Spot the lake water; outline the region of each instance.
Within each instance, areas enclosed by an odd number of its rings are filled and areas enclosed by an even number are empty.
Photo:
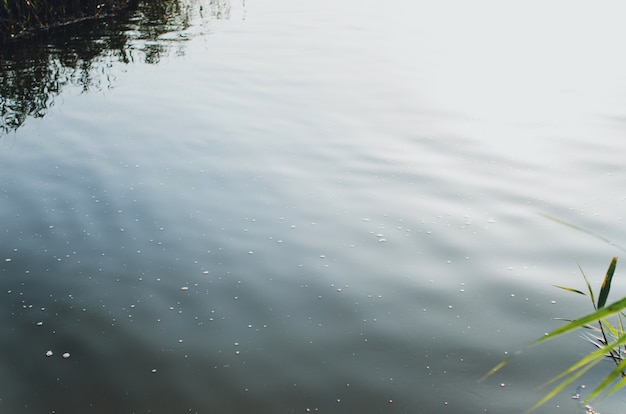
[[[9,413],[522,413],[548,389],[537,388],[592,348],[575,334],[529,350],[484,383],[478,379],[499,361],[560,324],[552,317],[575,317],[592,310],[586,299],[554,288],[553,283],[584,289],[577,260],[596,286],[618,248],[541,216],[546,214],[589,229],[614,243],[624,243],[626,192],[626,55],[622,52],[626,29],[620,3],[448,1],[187,0],[166,10],[141,9],[123,16],[69,28],[24,43],[3,46],[1,83],[0,194],[0,318],[1,322],[0,409]],[[584,413],[573,394],[583,395],[609,371],[608,362],[537,411],[543,413]],[[602,414],[623,412],[626,395],[620,393],[593,405]],[[626,292],[622,266],[618,264],[614,294]]]

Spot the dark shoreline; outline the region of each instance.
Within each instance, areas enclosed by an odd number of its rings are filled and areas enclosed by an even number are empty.
[[[136,8],[140,0],[15,0],[0,5],[0,43],[15,41],[32,36],[40,32],[55,28],[88,20],[106,17],[124,10]]]

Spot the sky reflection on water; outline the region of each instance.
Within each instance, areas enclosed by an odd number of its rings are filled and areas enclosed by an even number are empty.
[[[55,104],[38,119],[23,118],[0,142],[0,188],[3,199],[0,291],[5,298],[0,317],[7,331],[0,345],[11,358],[1,369],[6,387],[0,402],[7,412],[244,412],[524,412],[539,394],[535,388],[589,348],[585,341],[562,340],[527,353],[491,381],[477,381],[495,363],[555,326],[552,316],[570,317],[587,305],[550,286],[581,283],[574,256],[597,283],[614,252],[609,246],[539,216],[545,212],[620,240],[623,204],[622,126],[615,116],[624,105],[620,58],[602,53],[615,45],[622,26],[606,19],[580,52],[604,62],[579,68],[572,45],[583,22],[589,27],[591,17],[581,5],[568,5],[570,17],[553,35],[549,29],[561,11],[529,3],[523,6],[408,3],[394,0],[381,9],[376,3],[285,2],[269,1],[230,3],[224,20],[202,17],[196,4],[182,28],[167,26],[155,36],[126,31],[122,47],[98,51],[90,69],[106,87],[65,86],[52,94]],[[577,402],[566,393],[538,412],[575,411]],[[618,412],[623,395],[598,405],[599,412]],[[170,51],[153,60],[142,52],[150,45]],[[493,6],[502,18],[494,20],[482,11]],[[602,376],[601,370],[590,376],[588,386]],[[115,59],[120,49],[133,59]],[[617,276],[614,290],[625,286]],[[604,63],[613,63],[607,76]]]

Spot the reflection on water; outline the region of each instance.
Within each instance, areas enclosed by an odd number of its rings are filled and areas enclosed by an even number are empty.
[[[173,0],[153,5],[145,3],[112,17],[59,27],[24,41],[4,44],[0,50],[0,135],[18,129],[29,117],[42,118],[55,102],[55,98],[68,86],[78,87],[84,92],[94,89],[102,89],[114,86],[115,72],[112,68],[114,63],[144,62],[150,64],[158,63],[164,55],[172,53],[179,55],[184,54],[184,42],[203,30],[189,31],[191,19],[197,16],[201,19],[228,19],[230,15],[230,3],[226,0],[213,0],[207,4],[201,3],[197,0]]]
[[[480,73],[503,54],[478,53],[471,72],[456,58],[484,46],[471,30],[493,24],[491,15],[468,6],[455,22],[448,7],[437,2],[336,0],[256,0],[245,4],[189,0],[161,9],[142,9],[45,37],[27,54],[21,50],[3,51],[4,132],[14,130],[14,145],[0,145],[0,325],[5,329],[0,337],[0,411],[10,413],[270,413],[522,413],[538,396],[535,387],[578,358],[568,356],[588,350],[588,344],[567,338],[527,352],[485,383],[477,380],[502,358],[556,325],[552,317],[572,317],[577,298],[549,286],[554,283],[580,288],[574,255],[590,277],[606,272],[607,246],[557,227],[534,212],[546,212],[619,241],[622,231],[625,140],[610,140],[611,125],[594,124],[595,136],[583,121],[567,126],[582,131],[575,141],[548,130],[536,134],[480,104],[499,84],[466,85],[464,74]],[[618,87],[605,99],[580,105],[586,114],[611,105],[625,112]],[[538,413],[576,413],[576,401],[565,393]],[[510,120],[527,118],[505,92],[493,105],[517,108]],[[510,38],[509,24],[500,24],[497,38]],[[453,31],[465,22],[461,36]],[[536,15],[546,16],[543,3]]]

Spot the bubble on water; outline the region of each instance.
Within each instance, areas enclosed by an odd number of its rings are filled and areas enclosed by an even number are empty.
[[[180,288],[182,292],[183,291],[187,291],[189,288],[188,286],[184,286]]]
[[[248,255],[249,254],[251,255],[255,253],[252,251],[248,251]]]
[[[210,273],[208,272],[210,271],[206,270],[202,272],[203,275],[207,275]]]
[[[70,353],[67,352],[65,353],[61,356],[65,359],[66,359],[70,357]]]
[[[40,321],[36,323],[37,326],[41,326],[44,324],[42,323],[44,322]]]
[[[12,259],[11,258],[7,258],[6,257],[5,262],[10,262]]]
[[[48,350],[45,355],[48,357],[52,356],[53,354],[54,353],[50,350]]]
[[[325,255],[321,254],[323,255],[318,256],[323,259],[326,258],[326,255]]]
[[[158,371],[156,369],[152,369],[151,371],[152,373],[156,373]]]

